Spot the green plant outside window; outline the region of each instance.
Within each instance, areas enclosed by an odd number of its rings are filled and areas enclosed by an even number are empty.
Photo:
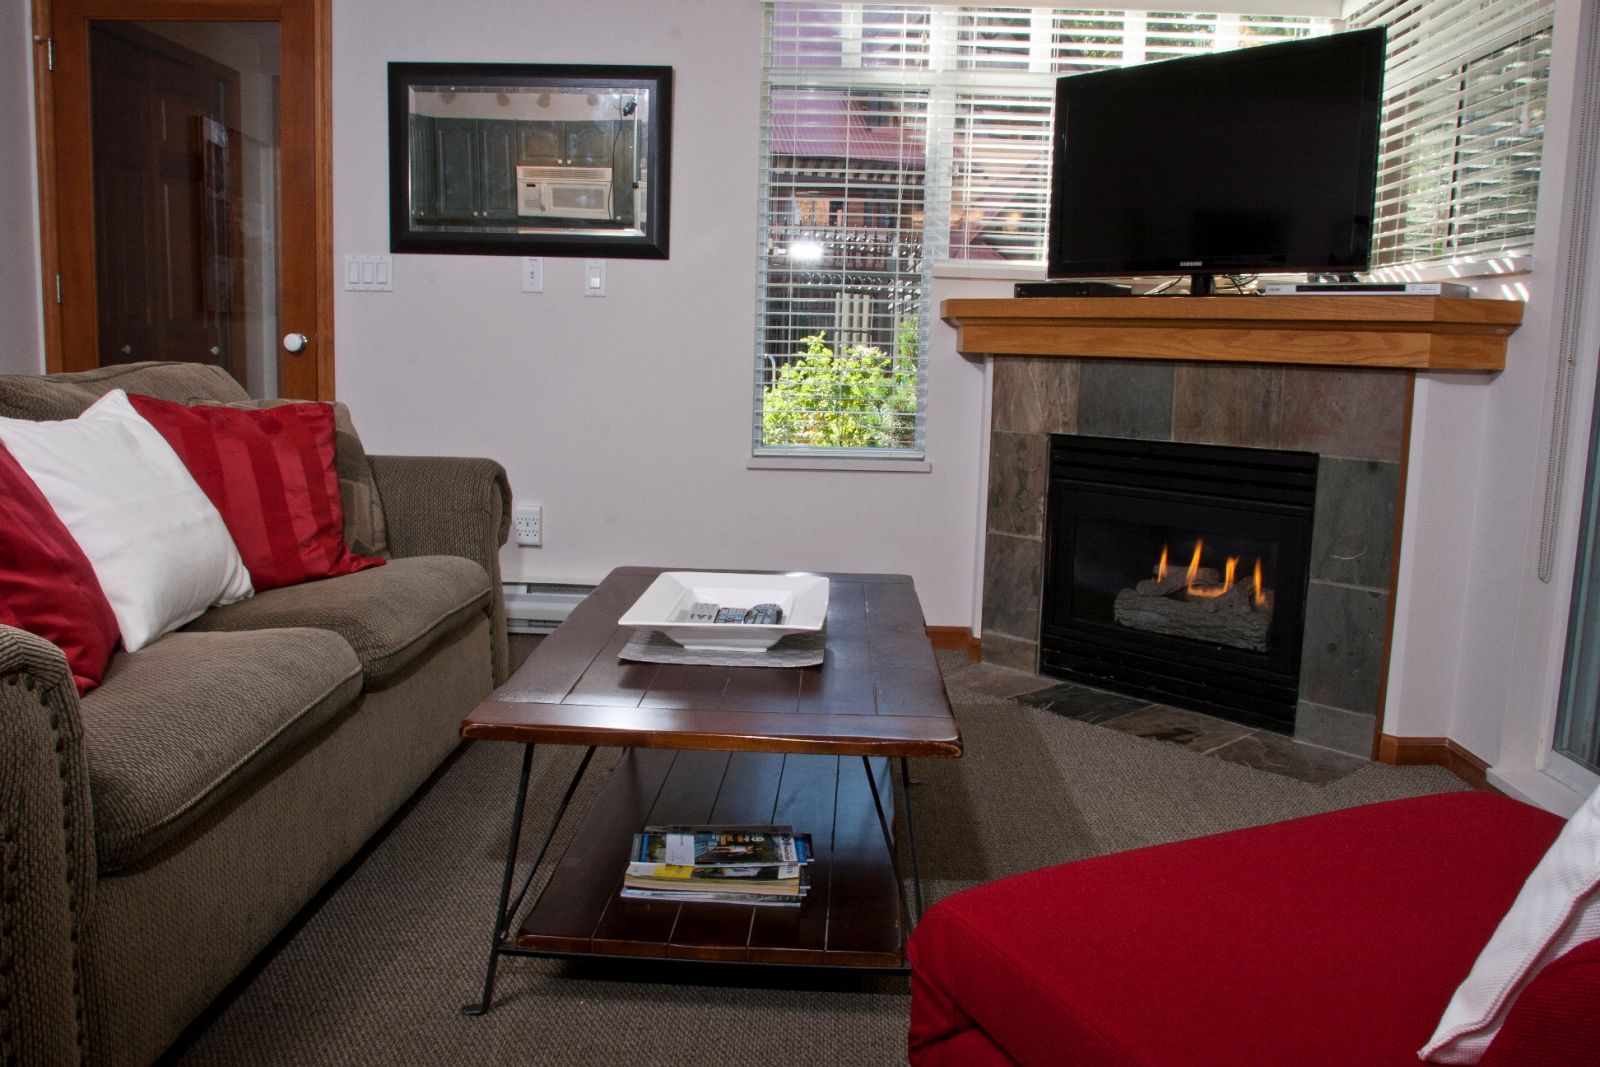
[[[778,369],[770,386],[763,390],[762,418],[763,442],[768,445],[843,448],[914,448],[916,443],[918,326],[916,318],[905,318],[897,329],[895,357],[890,358],[878,346],[851,345],[841,354],[833,352],[822,332],[804,337],[805,352]]]

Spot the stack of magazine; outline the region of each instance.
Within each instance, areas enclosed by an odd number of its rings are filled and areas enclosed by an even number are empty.
[[[649,826],[635,836],[621,892],[624,898],[798,907],[809,888],[808,866],[812,859],[811,836],[784,825],[758,826]]]

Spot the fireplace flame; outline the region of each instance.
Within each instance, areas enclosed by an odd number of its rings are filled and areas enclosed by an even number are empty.
[[[1238,572],[1240,557],[1226,557],[1221,584],[1215,584],[1215,570],[1201,567],[1204,550],[1204,540],[1197,538],[1183,580],[1182,590],[1187,597],[1193,599],[1215,599],[1227,594],[1240,579]],[[1247,592],[1251,605],[1258,608],[1267,608],[1270,603],[1270,595],[1264,584],[1263,564],[1261,558],[1256,557],[1247,589],[1240,592]],[[1164,583],[1170,574],[1169,546],[1163,545],[1155,571],[1155,581]]]
[[[1186,592],[1189,596],[1208,599],[1222,596],[1229,591],[1234,583],[1238,561],[1238,557],[1228,557],[1225,562],[1224,579],[1221,585],[1202,586],[1193,584],[1192,577],[1198,567],[1192,567],[1190,572],[1191,582],[1186,587]]]

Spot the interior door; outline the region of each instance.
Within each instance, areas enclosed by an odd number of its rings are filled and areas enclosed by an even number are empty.
[[[54,70],[41,73],[41,102],[53,136],[41,139],[44,162],[45,268],[59,277],[58,302],[46,298],[49,369],[74,370],[154,358],[220,364],[255,395],[333,398],[331,219],[326,114],[327,0],[46,0],[38,13],[53,56]]]

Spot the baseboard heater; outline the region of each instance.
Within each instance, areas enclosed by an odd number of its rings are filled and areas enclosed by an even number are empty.
[[[552,632],[593,589],[592,585],[527,582],[505,582],[503,586],[508,631],[512,633],[541,634]]]

